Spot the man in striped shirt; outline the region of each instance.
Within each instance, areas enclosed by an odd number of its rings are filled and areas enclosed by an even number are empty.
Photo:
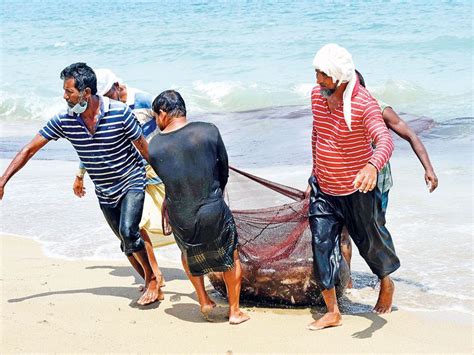
[[[144,136],[148,143],[159,131],[153,113],[152,107],[153,96],[143,91],[130,87],[125,84],[109,69],[102,68],[94,70],[97,80],[97,94],[111,99],[123,102],[130,108],[140,124]],[[159,278],[161,288],[165,285],[163,276],[160,270],[154,253],[150,235],[162,240],[166,240],[162,231],[161,210],[165,194],[165,190],[164,185],[161,180],[145,159],[143,159],[147,179],[143,212],[140,224],[140,228],[142,239],[144,240],[147,253],[155,274]],[[78,170],[73,185],[73,193],[81,199],[86,193],[84,183],[84,178],[86,171],[84,163],[80,161]],[[130,260],[136,271],[143,277],[143,271],[140,265]]]
[[[133,265],[138,264],[142,268],[147,289],[137,302],[142,305],[151,303],[163,297],[149,261],[138,227],[142,213],[146,178],[141,156],[148,158],[148,146],[138,122],[128,106],[120,102],[96,95],[96,76],[92,69],[84,63],[74,63],[64,69],[60,76],[63,80],[64,98],[68,105],[68,110],[54,116],[24,148],[13,159],[0,180],[0,200],[3,196],[4,188],[9,179],[24,166],[31,157],[51,140],[64,138],[70,141],[93,181],[101,209],[108,223],[121,242],[122,250]]]
[[[313,129],[312,134],[313,167],[307,192],[310,197],[309,220],[312,233],[313,254],[315,273],[323,289],[322,294],[327,307],[327,313],[321,318],[309,324],[308,329],[315,330],[342,324],[342,318],[339,310],[334,286],[338,279],[339,264],[341,260],[339,241],[342,227],[346,225],[361,255],[381,281],[379,297],[374,309],[377,313],[387,313],[391,311],[394,285],[389,275],[399,268],[400,264],[395,252],[391,237],[385,226],[385,221],[381,209],[380,191],[374,190],[377,180],[377,173],[387,162],[393,150],[392,139],[382,118],[380,109],[375,100],[358,81],[351,55],[343,48],[334,44],[329,44],[320,49],[316,55],[313,64],[316,71],[317,85],[312,92]],[[375,152],[372,147],[372,141],[376,144]]]

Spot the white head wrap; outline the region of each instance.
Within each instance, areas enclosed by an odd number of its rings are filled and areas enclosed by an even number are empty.
[[[349,129],[351,132],[351,100],[354,87],[357,80],[357,76],[355,72],[355,66],[353,62],[351,54],[344,48],[336,44],[327,44],[320,49],[316,54],[313,61],[314,68],[324,73],[332,78],[334,82],[338,81],[337,86],[341,85],[342,83],[349,82],[343,94],[343,106],[344,118]]]
[[[109,69],[102,68],[100,69],[94,69],[95,75],[96,73],[97,83],[97,94],[102,96],[106,94],[112,87],[115,83],[120,82],[120,79]]]

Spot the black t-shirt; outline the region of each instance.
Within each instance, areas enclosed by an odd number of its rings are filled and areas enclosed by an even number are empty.
[[[168,211],[173,232],[188,243],[199,244],[203,242],[202,238],[212,238],[212,235],[205,236],[204,234],[212,233],[212,229],[217,233],[218,229],[222,228],[231,215],[223,199],[223,191],[227,183],[229,173],[227,152],[217,127],[213,124],[202,122],[192,122],[175,131],[156,135],[149,144],[149,155],[151,165],[165,185]]]

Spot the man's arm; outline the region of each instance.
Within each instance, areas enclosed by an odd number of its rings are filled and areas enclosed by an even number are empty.
[[[127,105],[124,115],[124,119],[123,123],[124,129],[124,133],[127,138],[131,140],[136,148],[145,159],[149,162],[148,144],[145,138],[141,127],[136,117]]]
[[[148,143],[142,134],[138,139],[133,141],[133,143],[142,156],[149,162]]]
[[[11,162],[7,168],[4,173],[0,178],[0,200],[3,198],[5,186],[12,176],[18,172],[28,161],[31,157],[35,155],[39,149],[40,149],[50,141],[45,138],[38,133],[29,143],[20,150]]]
[[[398,115],[391,107],[388,107],[383,110],[383,119],[388,128],[395,132],[399,136],[410,143],[413,150],[423,166],[425,170],[425,180],[430,192],[434,191],[438,185],[438,179],[435,173],[429,158],[429,156],[422,142],[416,134]]]
[[[372,140],[376,145],[376,147],[373,155],[366,166],[359,171],[354,180],[354,187],[365,193],[374,189],[376,185],[378,170],[379,172],[388,161],[394,149],[393,141],[389,132],[382,118],[380,107],[376,104],[375,101],[369,103],[364,113],[364,124]]]
[[[312,134],[311,138],[312,158],[312,169],[310,175],[311,176],[312,176],[315,170],[316,166],[315,167],[316,161],[316,147],[317,135],[317,131],[315,123],[316,118],[313,111],[313,117]],[[305,198],[309,198],[312,189],[310,184],[308,182],[308,185],[306,189],[304,194]],[[315,91],[318,89],[314,88],[313,88],[311,102],[313,106]]]

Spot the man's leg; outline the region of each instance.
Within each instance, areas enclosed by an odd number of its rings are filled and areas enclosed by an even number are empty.
[[[121,248],[122,252],[124,251],[123,247],[124,243],[119,231],[120,219],[120,206],[113,208],[108,207],[100,206],[106,220],[110,227],[121,243]],[[139,275],[145,280],[145,275],[142,268],[140,264],[133,255],[127,256],[127,258],[132,266]]]
[[[314,216],[310,217],[310,225],[313,237],[313,258],[315,266],[315,272],[323,289],[322,295],[328,311],[324,316],[306,326],[310,330],[317,330],[342,325],[342,317],[338,307],[335,289],[335,282],[338,275],[339,267],[338,254],[339,242],[337,236],[340,231],[342,223],[338,222],[336,217],[330,214],[325,216]]]
[[[132,266],[143,279],[144,281],[145,279],[145,274],[141,265],[134,255],[129,255],[131,256],[127,256],[127,258]],[[141,284],[140,287],[142,287]]]
[[[187,261],[183,253],[182,252],[181,257],[183,267],[189,279],[193,285],[195,289],[198,299],[200,306],[201,312],[206,319],[208,319],[208,314],[212,309],[216,307],[215,301],[211,300],[205,289],[203,276],[193,276],[190,271]]]
[[[395,287],[393,282],[388,275],[380,280],[380,291],[378,299],[376,304],[373,310],[378,313],[390,313],[393,300],[394,289]],[[385,225],[385,217],[388,205],[389,193],[389,189],[381,194],[381,212],[379,213],[383,218],[383,222]]]
[[[396,254],[391,236],[385,226],[385,220],[382,208],[380,191],[376,189],[367,193],[356,192],[348,196],[344,197],[345,201],[344,206],[344,214],[349,232],[357,247],[361,255],[365,260],[371,269],[381,280],[378,300],[373,310],[378,313],[387,313],[391,312],[394,291],[395,289],[394,284],[389,275],[400,267],[400,262]]]
[[[145,249],[142,249],[133,253],[134,257],[138,260],[144,270],[145,274],[145,280],[146,288],[143,294],[137,302],[138,304],[145,305],[152,303],[158,300],[164,300],[164,295],[161,290],[157,280],[156,276],[153,272],[152,268],[149,261],[147,253]]]
[[[133,256],[139,263],[143,269],[146,288],[144,293],[137,302],[142,305],[148,304],[164,298],[147,254],[144,242],[140,237],[139,224],[142,214],[143,209],[144,191],[128,191],[120,203],[121,210],[119,231],[124,243],[124,251],[127,256]]]
[[[344,226],[341,233],[341,242],[340,240],[341,253],[345,260],[349,268],[349,274],[350,272],[351,267],[352,249],[352,244],[350,238],[349,233],[346,227]],[[347,286],[347,288],[351,288],[353,287],[351,274],[349,276],[349,280]]]
[[[225,272],[223,272],[223,276],[226,287],[229,304],[229,324],[239,324],[245,322],[251,318],[246,314],[240,310],[240,295],[242,275],[242,270],[240,261],[237,249],[236,249],[233,256],[234,258],[234,268]]]
[[[308,325],[306,329],[313,330],[319,330],[330,327],[338,326],[342,325],[342,317],[338,305],[334,286],[332,289],[322,291],[323,298],[325,303],[327,307],[327,312],[324,316]]]
[[[314,272],[319,284],[323,289],[322,293],[327,309],[327,313],[321,318],[309,324],[307,328],[311,330],[317,330],[329,327],[338,326],[342,324],[342,317],[338,307],[335,289],[335,284],[339,276],[339,265],[341,257],[340,252],[339,238],[342,228],[342,218],[336,209],[335,198],[324,194],[315,186],[311,193],[310,200],[309,221],[312,234],[312,241]]]
[[[387,275],[380,280],[380,289],[378,299],[374,307],[373,311],[380,314],[385,313],[390,313],[392,309],[393,298],[395,287],[394,283],[390,276]]]
[[[145,229],[141,229],[140,232],[141,236],[145,243],[146,253],[147,251],[148,258],[152,267],[153,271],[157,278],[160,287],[164,287],[165,286],[165,282],[164,277],[159,268],[153,248],[151,241]]]

